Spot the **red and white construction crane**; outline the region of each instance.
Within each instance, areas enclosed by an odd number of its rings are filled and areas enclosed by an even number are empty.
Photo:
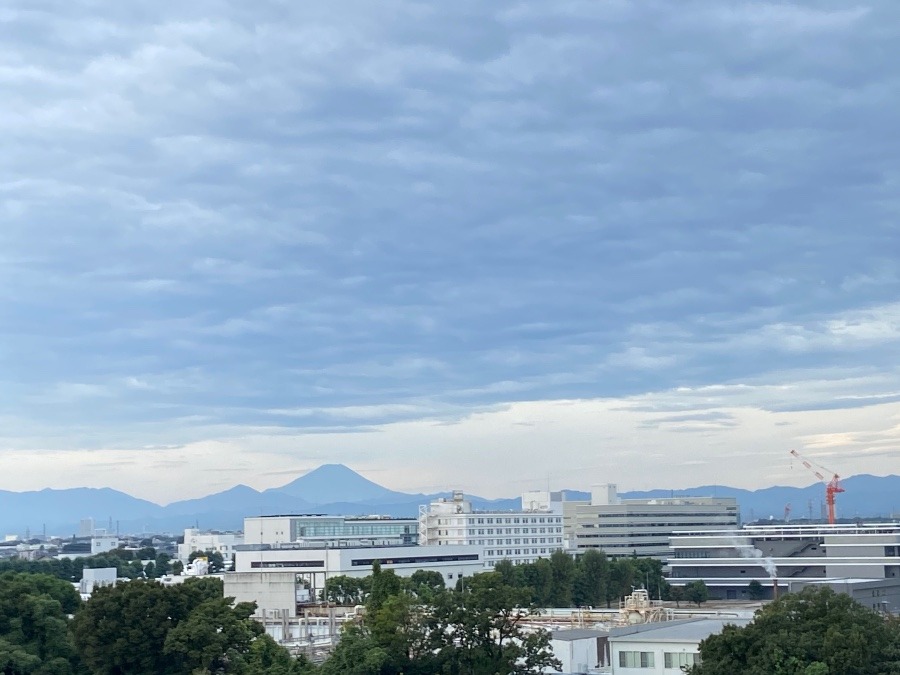
[[[835,494],[845,492],[845,490],[840,484],[840,478],[838,474],[826,468],[807,459],[795,450],[791,450],[790,454],[795,457],[818,478],[826,484],[826,500],[829,524],[835,524]],[[826,474],[833,474],[830,480],[826,478]]]

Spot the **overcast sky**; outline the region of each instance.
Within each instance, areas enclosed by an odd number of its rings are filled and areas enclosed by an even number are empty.
[[[342,462],[387,487],[410,491],[460,488],[487,496],[513,496],[531,487],[578,488],[616,481],[622,490],[718,483],[752,488],[814,481],[787,453],[797,447],[840,475],[900,473],[900,64],[900,3],[894,0],[764,2],[707,0],[406,1],[6,0],[0,17],[0,490],[109,486],[162,503],[245,484],[258,488],[280,485],[324,462]]]

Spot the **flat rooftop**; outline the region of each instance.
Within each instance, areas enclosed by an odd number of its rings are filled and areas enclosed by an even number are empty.
[[[643,624],[620,628],[615,628],[610,631],[610,639],[619,642],[671,642],[675,643],[694,642],[699,642],[711,635],[721,632],[726,625],[746,626],[752,619],[736,618],[698,618],[655,623]]]

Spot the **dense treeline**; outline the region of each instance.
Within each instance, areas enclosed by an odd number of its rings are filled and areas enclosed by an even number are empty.
[[[633,557],[610,560],[602,551],[589,550],[575,559],[561,550],[546,558],[541,558],[534,563],[514,565],[507,560],[499,562],[493,570],[507,586],[528,591],[528,603],[540,607],[608,607],[637,588],[646,588],[653,598],[669,599],[670,589],[662,573],[662,563],[657,560]],[[328,579],[321,599],[340,604],[363,604],[369,592],[370,578],[356,578],[341,576]],[[440,573],[420,571],[400,582],[417,597],[444,587]],[[678,591],[678,599],[693,599]]]
[[[549,635],[546,631],[526,632],[519,625],[527,613],[536,609],[530,605],[530,591],[511,586],[496,572],[475,575],[455,589],[446,590],[437,572],[421,572],[416,581],[407,582],[390,571],[381,571],[376,564],[371,576],[363,582],[367,590],[364,616],[361,622],[345,627],[342,637],[329,659],[318,669],[319,675],[491,675],[498,673],[513,675],[532,675],[559,665],[549,648]]]
[[[234,673],[240,675],[301,675],[309,671],[304,662],[293,658],[262,631],[262,627],[251,619],[253,604],[242,603],[232,607],[231,599],[224,597],[220,579],[188,579],[181,585],[163,586],[152,580],[137,580],[95,590],[89,601],[83,604],[71,583],[48,575],[8,571],[0,575],[0,672],[4,675],[113,675],[140,674],[191,675]]]
[[[155,578],[171,571],[172,563],[170,556],[165,553],[157,553],[154,548],[148,547],[136,551],[116,549],[100,554],[72,559],[66,558],[54,558],[35,560],[29,560],[14,558],[0,561],[0,574],[10,571],[14,572],[49,575],[65,581],[76,582],[82,580],[84,568],[116,568],[118,577],[132,579],[144,577]]]

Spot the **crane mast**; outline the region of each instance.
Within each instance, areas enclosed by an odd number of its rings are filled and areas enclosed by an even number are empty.
[[[820,480],[826,484],[826,500],[829,524],[835,524],[835,494],[845,492],[845,490],[840,484],[840,478],[838,474],[812,462],[804,457],[797,450],[791,450],[790,454],[796,458]],[[826,478],[826,474],[833,474],[830,479]]]

